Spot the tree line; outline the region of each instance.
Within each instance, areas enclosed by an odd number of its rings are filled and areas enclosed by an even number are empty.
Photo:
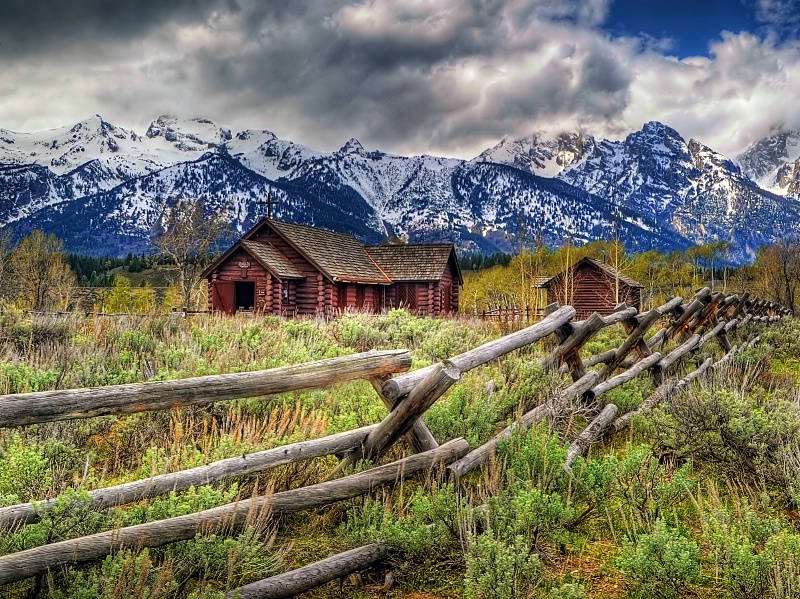
[[[151,255],[129,255],[124,258],[97,258],[65,253],[62,240],[36,229],[16,244],[9,228],[0,229],[0,307],[11,306],[34,311],[67,311],[80,307],[78,288],[95,287],[99,290],[91,296],[97,308],[106,311],[139,312],[180,307],[205,309],[206,294],[199,276],[223,241],[230,239],[229,221],[225,213],[208,214],[203,200],[182,200],[166,208],[154,237],[158,252]],[[645,308],[662,302],[668,296],[691,295],[697,288],[708,285],[714,290],[738,293],[746,290],[796,310],[800,301],[800,241],[783,241],[759,249],[754,264],[732,267],[726,259],[729,243],[717,241],[670,253],[654,250],[630,254],[619,240],[590,242],[581,246],[569,244],[556,249],[546,247],[524,248],[515,256],[499,253],[489,255],[463,254],[459,262],[466,274],[461,303],[461,312],[475,313],[500,308],[541,308],[547,301],[538,285],[544,278],[558,274],[582,258],[590,257],[604,262],[643,285],[643,303]],[[135,273],[159,267],[169,272],[170,288],[158,292],[147,283],[135,286],[124,273]]]
[[[229,218],[225,212],[208,213],[204,199],[179,200],[166,208],[153,235],[158,252],[150,256],[129,254],[126,258],[98,258],[65,253],[62,239],[37,229],[16,243],[10,227],[0,228],[0,308],[11,307],[34,311],[69,311],[81,308],[81,300],[88,294],[79,292],[80,288],[98,288],[96,292],[89,295],[98,310],[117,312],[151,312],[174,307],[205,308],[205,295],[199,275],[212,258],[219,241],[229,236]],[[159,296],[151,285],[145,282],[136,288],[122,272],[137,273],[161,265],[167,270],[171,286]]]
[[[644,309],[663,303],[668,296],[691,296],[699,287],[708,286],[713,290],[739,293],[746,290],[796,310],[800,301],[800,241],[784,241],[760,248],[753,264],[732,266],[726,258],[730,246],[728,242],[717,241],[691,247],[684,251],[665,252],[655,249],[637,253],[628,252],[621,241],[595,241],[579,246],[568,244],[556,249],[546,247],[525,248],[505,264],[500,261],[488,267],[467,272],[461,301],[462,311],[476,313],[506,308],[542,308],[547,302],[544,291],[536,286],[544,280],[564,271],[584,257],[590,257],[610,265],[619,272],[632,278],[643,285],[642,300]]]

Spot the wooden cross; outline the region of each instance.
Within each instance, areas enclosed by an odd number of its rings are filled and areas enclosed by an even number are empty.
[[[279,201],[273,201],[271,198],[271,192],[269,192],[268,197],[266,201],[257,202],[258,205],[266,205],[268,214],[267,213],[267,218],[271,220],[272,218],[272,211],[271,209],[272,205],[276,205],[279,204]]]

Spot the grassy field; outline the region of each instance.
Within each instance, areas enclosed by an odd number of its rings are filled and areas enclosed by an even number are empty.
[[[567,474],[562,467],[569,442],[586,424],[582,416],[544,424],[503,444],[493,462],[454,486],[429,478],[380,490],[370,496],[287,517],[257,520],[245,530],[205,535],[157,549],[122,552],[86,567],[66,569],[0,589],[0,596],[69,598],[222,597],[225,591],[378,539],[397,547],[392,559],[376,568],[320,588],[309,597],[387,597],[550,598],[678,597],[785,598],[800,596],[800,533],[797,528],[800,487],[799,324],[789,319],[761,332],[762,343],[644,417],[637,418],[629,430],[597,446]],[[133,524],[194,512],[268,490],[279,491],[321,481],[339,462],[333,456],[275,469],[265,476],[236,479],[102,512],[74,509],[68,499],[91,490],[378,422],[387,412],[370,385],[361,381],[325,389],[173,410],[0,430],[0,506],[65,494],[67,499],[44,521],[0,534],[0,554]],[[329,322],[200,317],[27,319],[11,313],[0,320],[0,394],[95,386],[270,368],[371,349],[410,348],[416,369],[504,334],[497,324],[420,318],[395,310],[384,317],[356,315]],[[536,365],[547,349],[536,344],[466,374],[424,417],[439,442],[462,436],[474,447],[564,386],[567,380]],[[654,388],[642,377],[602,397],[624,411],[635,408]],[[616,328],[602,333],[585,348],[590,355],[618,345],[625,332]],[[710,344],[681,367],[720,350]],[[402,455],[398,446],[386,460]]]

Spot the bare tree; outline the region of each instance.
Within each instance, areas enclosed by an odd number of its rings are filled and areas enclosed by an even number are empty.
[[[800,288],[800,243],[781,240],[775,245],[762,247],[759,251],[757,262],[757,274],[760,291],[765,297],[769,297],[795,311],[798,292]]]
[[[67,261],[63,251],[63,242],[52,234],[47,234],[37,229],[22,240],[17,248],[11,253],[9,264],[18,298],[31,310],[40,311],[67,308],[75,286],[75,277]]]
[[[3,299],[11,296],[13,291],[12,288],[12,281],[10,265],[13,248],[13,238],[11,230],[7,227],[0,229],[0,303],[2,303]]]
[[[227,210],[211,213],[207,209],[207,202],[202,198],[186,200],[179,200],[165,210],[162,222],[162,230],[154,240],[162,254],[168,257],[175,266],[176,280],[183,307],[191,307],[192,292],[199,282],[199,275],[216,243],[229,231],[230,225]]]

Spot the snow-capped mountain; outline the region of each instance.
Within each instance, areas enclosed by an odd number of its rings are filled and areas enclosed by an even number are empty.
[[[733,161],[659,123],[650,123],[621,141],[599,141],[586,134],[566,133],[550,140],[538,135],[517,140],[506,138],[471,161],[422,155],[408,157],[367,150],[354,138],[334,152],[321,152],[279,137],[270,131],[248,130],[235,133],[208,120],[158,117],[142,136],[95,116],[70,127],[36,133],[0,132],[0,226],[10,225],[19,236],[37,227],[61,236],[69,250],[103,255],[149,250],[167,205],[181,198],[206,197],[209,210],[226,210],[236,231],[244,231],[267,212],[261,203],[270,195],[280,203],[273,209],[276,217],[351,233],[367,243],[398,235],[413,241],[452,240],[464,248],[488,251],[516,249],[520,231],[541,231],[546,243],[559,244],[569,237],[578,242],[608,238],[618,231],[630,249],[675,249],[716,238],[733,241],[736,260],[751,258],[758,246],[800,229],[800,203],[795,201],[798,166],[789,162],[791,151],[773,168],[782,169],[787,192],[779,195],[759,188]],[[790,135],[783,146],[792,148]]]
[[[580,140],[569,145],[569,159],[548,170],[554,177],[657,222],[661,228],[672,230],[696,244],[718,239],[732,242],[732,258],[741,262],[753,258],[758,247],[786,235],[795,235],[800,232],[800,205],[797,200],[799,166],[779,160],[793,155],[786,148],[793,148],[793,136],[784,136],[778,152],[772,143],[769,153],[761,151],[760,172],[781,171],[784,183],[784,193],[777,193],[768,186],[760,187],[741,166],[694,139],[687,141],[675,130],[661,123],[650,122],[620,141],[597,141],[590,136],[562,135],[559,139]],[[527,164],[529,156],[553,155],[553,143],[534,138],[539,147],[527,147],[527,140],[521,145],[522,153],[497,153],[498,146],[482,154],[509,164]],[[531,161],[528,170],[535,173],[543,168]],[[505,139],[505,147],[512,147]]]
[[[761,187],[779,195],[800,197],[800,130],[791,130],[765,138],[752,145],[736,158],[746,176],[757,182]]]

